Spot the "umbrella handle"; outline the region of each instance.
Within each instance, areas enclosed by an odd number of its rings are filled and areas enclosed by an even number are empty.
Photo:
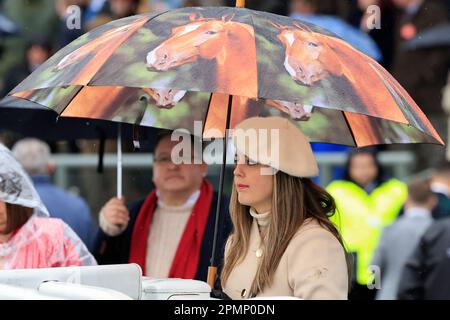
[[[236,0],[236,7],[241,8],[245,8],[245,0]]]
[[[217,273],[217,267],[211,266],[208,267],[207,281],[208,285],[213,289],[215,288],[215,281]]]
[[[118,126],[117,148],[117,198],[120,199],[122,198],[122,132],[121,123],[119,123]]]

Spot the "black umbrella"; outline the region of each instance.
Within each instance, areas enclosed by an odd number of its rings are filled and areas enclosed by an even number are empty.
[[[414,50],[427,48],[449,46],[450,44],[450,23],[441,25],[426,29],[418,34],[412,39],[408,41],[404,44],[404,50]]]

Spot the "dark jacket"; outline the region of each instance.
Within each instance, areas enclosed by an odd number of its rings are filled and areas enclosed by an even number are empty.
[[[49,212],[51,217],[60,218],[70,226],[91,251],[96,228],[93,222],[90,209],[85,200],[64,190],[53,184],[50,177],[45,175],[40,175],[38,176],[33,176],[32,180],[39,195]]]
[[[145,200],[140,200],[128,206],[130,217],[130,221],[124,232],[120,235],[115,237],[111,237],[106,234],[99,228],[96,239],[95,244],[94,256],[99,264],[124,264],[129,262],[130,248],[132,235],[137,217]],[[215,217],[217,202],[217,193],[215,193],[212,202],[210,212],[201,246],[200,259],[197,272],[195,278],[197,280],[206,281],[208,269],[212,253],[213,240]],[[219,265],[219,271],[223,260],[223,254],[226,241],[231,230],[231,221],[228,209],[229,201],[225,196],[222,200],[216,251],[216,265]]]
[[[450,217],[450,198],[446,196],[447,195],[437,192],[434,193],[438,199],[438,203],[436,207],[434,208],[432,212],[434,220],[435,219],[440,219]]]
[[[27,66],[26,67],[26,63],[24,63],[20,65],[13,68],[6,74],[4,78],[4,82],[3,86],[0,91],[0,98],[2,98],[8,94],[11,91],[22,81],[28,76],[29,76],[31,72]]]
[[[393,75],[408,92],[427,116],[440,114],[444,114],[441,106],[442,98],[442,88],[445,86],[447,77],[449,60],[449,49],[443,48],[433,48],[407,51],[402,48],[406,40],[401,37],[400,32],[402,27],[409,24],[413,25],[418,33],[428,28],[444,23],[448,22],[448,14],[446,8],[439,2],[432,0],[425,0],[420,6],[417,12],[413,15],[399,14],[396,20],[395,37],[395,50],[393,63],[391,71]]]
[[[398,298],[404,300],[419,300],[423,299],[450,300],[450,218],[446,218],[434,223],[430,226],[422,237],[417,247],[406,263],[399,285],[398,294]]]

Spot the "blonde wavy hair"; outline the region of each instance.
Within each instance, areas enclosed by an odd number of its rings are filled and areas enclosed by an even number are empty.
[[[274,274],[289,243],[306,219],[313,218],[317,220],[320,225],[332,233],[345,249],[342,239],[336,227],[328,218],[336,212],[336,205],[331,195],[322,188],[314,183],[311,179],[294,177],[280,171],[273,176],[274,190],[272,196],[272,206],[270,219],[264,240],[265,254],[261,257],[261,262],[250,289],[250,297],[254,297],[272,284]],[[249,212],[250,207],[240,204],[238,200],[237,190],[233,187],[230,203],[230,213],[234,228],[229,240],[227,254],[225,259],[221,277],[221,283],[225,284],[235,266],[242,262],[247,253],[249,247],[251,230],[253,219]],[[351,257],[346,253],[349,278],[351,280]]]

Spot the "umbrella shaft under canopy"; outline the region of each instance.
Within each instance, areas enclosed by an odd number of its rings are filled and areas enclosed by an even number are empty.
[[[245,6],[245,0],[236,0],[236,7],[244,8]]]

